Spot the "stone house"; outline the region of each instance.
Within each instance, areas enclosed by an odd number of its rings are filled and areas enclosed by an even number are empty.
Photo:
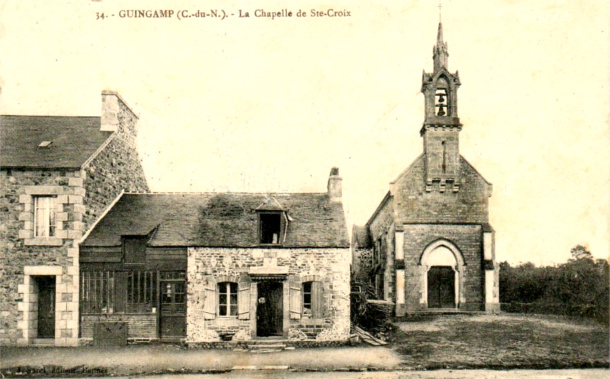
[[[129,339],[165,340],[182,340],[191,345],[272,337],[294,340],[343,341],[349,338],[349,277],[350,251],[341,197],[341,179],[337,168],[329,176],[327,193],[180,193],[122,194],[107,214],[95,225],[80,246],[81,294],[81,336],[86,339],[92,337],[94,323],[101,321],[122,321],[127,324]]]
[[[2,115],[0,120],[0,345],[26,345],[37,344],[61,346],[76,345],[78,341],[78,323],[79,265],[77,244],[84,233],[122,191],[149,191],[136,149],[137,117],[117,93],[106,91],[102,93],[102,117],[73,117]]]
[[[443,39],[442,26],[439,22],[437,42],[433,50],[434,69],[432,73],[423,73],[421,90],[425,98],[425,119],[419,134],[423,137],[424,152],[390,184],[390,189],[364,227],[354,227],[352,236],[353,258],[352,266],[356,280],[367,280],[375,287],[378,297],[394,303],[396,316],[417,312],[448,311],[484,311],[493,312],[499,310],[498,283],[498,269],[495,261],[494,231],[489,223],[488,201],[493,188],[459,152],[459,133],[462,128],[458,115],[457,91],[461,83],[457,72],[451,73],[448,69],[448,49]]]

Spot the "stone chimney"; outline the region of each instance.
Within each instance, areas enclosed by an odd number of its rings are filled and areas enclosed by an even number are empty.
[[[124,132],[134,137],[136,136],[136,125],[138,118],[117,92],[105,90],[102,92],[101,131],[120,132]]]
[[[339,175],[339,168],[333,167],[330,172],[327,187],[328,195],[331,202],[340,202],[342,198],[342,179]]]

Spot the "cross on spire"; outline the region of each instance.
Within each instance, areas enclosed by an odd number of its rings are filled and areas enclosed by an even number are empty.
[[[439,6],[438,4],[439,12],[439,23],[442,22],[442,0],[439,0]]]

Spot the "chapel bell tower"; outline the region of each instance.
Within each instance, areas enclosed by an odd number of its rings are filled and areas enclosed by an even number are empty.
[[[462,126],[459,120],[457,110],[457,90],[460,85],[459,76],[457,70],[453,75],[448,69],[448,50],[447,43],[443,41],[442,23],[439,22],[437,40],[433,50],[434,69],[432,73],[423,73],[421,90],[425,97],[425,120],[420,133],[424,140],[424,149],[426,172],[426,192],[434,191],[447,192],[459,192],[460,177],[459,132]]]

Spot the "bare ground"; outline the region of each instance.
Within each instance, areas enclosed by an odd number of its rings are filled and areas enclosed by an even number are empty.
[[[176,345],[130,346],[118,349],[74,348],[0,348],[0,376],[87,376],[208,373],[229,372],[237,366],[249,366],[258,369],[268,366],[284,366],[284,370],[300,372],[333,372],[346,376],[348,371],[368,371],[369,376],[378,371],[397,373],[418,370],[442,370],[487,369],[485,377],[495,378],[494,370],[528,369],[609,368],[609,327],[592,321],[570,319],[557,316],[531,316],[504,314],[499,316],[477,315],[448,315],[424,316],[397,323],[389,347],[369,347],[313,348],[264,354],[218,350],[188,350]]]
[[[447,315],[425,316],[398,323],[393,338],[393,348],[403,356],[403,365],[413,368],[431,369],[450,368],[458,369],[471,368],[562,368],[609,367],[609,342],[610,334],[607,326],[588,320],[576,320],[558,316],[540,316],[509,314],[500,315]]]

